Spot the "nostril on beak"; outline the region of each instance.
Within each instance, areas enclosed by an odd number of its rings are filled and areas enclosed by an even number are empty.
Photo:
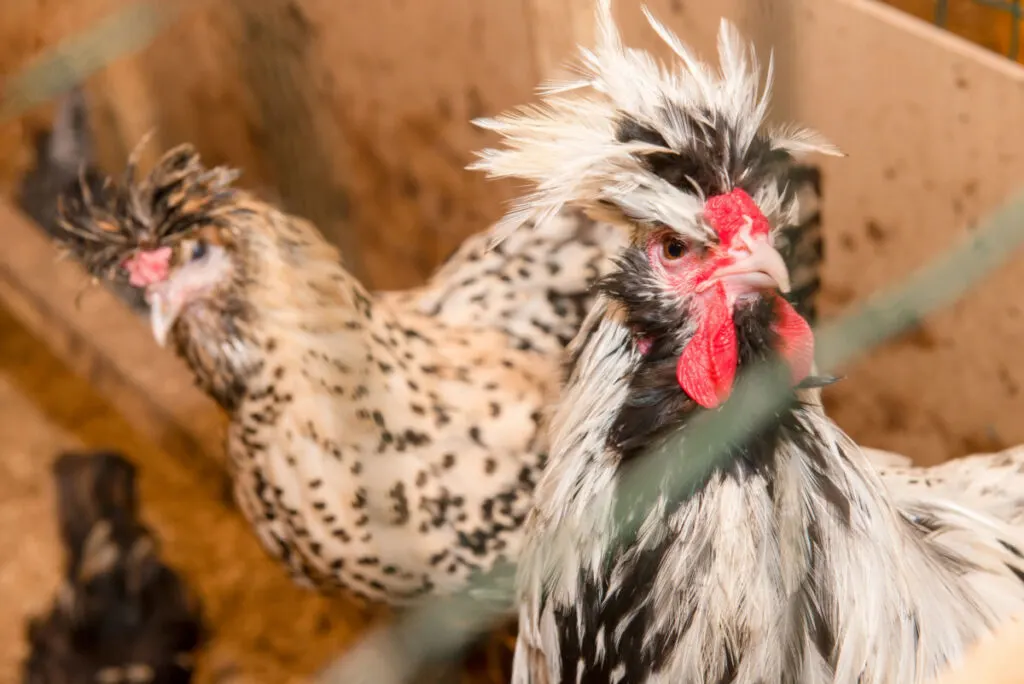
[[[731,263],[718,269],[713,277],[697,288],[698,292],[705,289],[715,282],[724,278],[729,278],[736,284],[743,282],[748,287],[758,288],[766,286],[774,286],[784,293],[789,292],[790,288],[788,269],[779,252],[766,240],[742,241],[742,248],[738,245],[729,250]]]

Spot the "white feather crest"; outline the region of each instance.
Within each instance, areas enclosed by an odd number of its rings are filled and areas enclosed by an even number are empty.
[[[693,197],[666,183],[656,189],[653,182],[636,184],[639,177],[654,175],[642,165],[638,152],[685,150],[694,140],[694,119],[710,125],[723,121],[735,132],[730,144],[746,149],[759,133],[768,137],[772,145],[795,155],[816,152],[833,155],[842,154],[817,133],[794,127],[762,131],[772,80],[772,59],[768,63],[766,83],[762,89],[758,62],[753,48],[726,19],[722,21],[718,42],[720,68],[717,72],[699,60],[683,42],[644,7],[644,14],[658,36],[670,47],[679,61],[676,70],[667,68],[646,51],[625,47],[612,16],[611,0],[597,0],[597,46],[591,49],[580,46],[579,77],[540,86],[540,103],[517,108],[496,117],[473,121],[478,126],[499,133],[505,147],[482,150],[469,168],[484,171],[492,178],[522,178],[534,184],[534,190],[517,202],[495,230],[496,243],[526,222],[541,223],[568,204],[592,210],[615,195],[622,206],[645,207],[650,220],[695,218]],[[621,144],[615,137],[624,115],[658,132],[671,150],[636,144]],[[626,197],[622,189],[634,186],[639,194]]]

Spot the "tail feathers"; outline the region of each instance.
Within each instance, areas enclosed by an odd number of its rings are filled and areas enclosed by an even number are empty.
[[[57,235],[57,198],[69,189],[77,184],[82,173],[91,187],[99,188],[103,179],[94,167],[92,155],[92,143],[84,93],[76,88],[58,104],[51,130],[38,133],[35,141],[36,153],[35,164],[22,179],[17,195],[17,200],[21,209],[52,234]]]
[[[86,97],[81,87],[75,87],[57,106],[51,130],[37,134],[34,165],[22,178],[16,196],[18,206],[52,237],[60,238],[63,234],[59,223],[58,206],[59,198],[78,190],[81,181],[92,194],[99,194],[106,178],[95,165],[93,154],[93,141],[90,129]],[[141,291],[121,281],[114,281],[108,284],[118,297],[138,312],[146,312],[148,308]]]
[[[54,167],[70,175],[76,175],[83,165],[93,165],[93,143],[90,132],[87,105],[84,92],[80,86],[72,89],[58,107],[46,149],[46,161]]]
[[[116,453],[102,452],[83,454],[65,454],[54,467],[61,534],[66,547],[65,581],[48,615],[32,620],[27,629],[30,653],[23,665],[23,681],[35,684],[65,684],[69,682],[138,681],[167,684],[191,681],[194,653],[207,638],[199,605],[180,577],[159,559],[157,541],[138,519],[134,466]]]
[[[1019,529],[1024,535],[1024,498],[1020,495],[1024,490],[1024,446],[1019,445],[999,452],[972,455],[954,459],[932,466],[881,466],[881,475],[888,489],[897,500],[920,498],[942,498],[960,502]]]
[[[821,174],[817,167],[808,165],[797,165],[792,168],[787,179],[787,196],[797,198],[799,211],[796,223],[781,230],[779,241],[781,253],[789,268],[792,288],[787,297],[797,311],[813,326],[818,320],[818,299],[821,287],[821,269],[824,257],[824,243],[821,214],[822,194]]]
[[[497,227],[470,237],[461,246],[432,277],[425,287],[404,296],[408,305],[415,299],[415,306],[423,313],[441,318],[450,324],[497,328],[505,331],[519,348],[558,354],[575,334],[594,298],[591,286],[612,267],[610,258],[628,243],[625,232],[612,225],[591,220],[578,211],[565,209],[534,230],[516,231],[492,248],[492,241]]]
[[[907,456],[884,450],[861,446],[861,450],[875,468],[911,467],[913,464],[912,460]]]

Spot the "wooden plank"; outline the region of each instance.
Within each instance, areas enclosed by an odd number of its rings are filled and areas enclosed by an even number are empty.
[[[957,667],[948,669],[935,680],[935,684],[1018,684],[1024,680],[1019,664],[1019,656],[1024,643],[1024,621],[1018,618],[1002,626],[998,632],[986,636],[973,646],[968,652],[963,662]]]
[[[468,233],[479,230],[498,215],[511,187],[463,171],[483,139],[468,119],[501,110],[528,95],[537,79],[524,0],[496,3],[443,0],[429,4],[401,2],[342,4],[325,0],[299,0],[260,7],[278,12],[294,31],[278,40],[266,63],[254,65],[251,53],[267,42],[254,35],[254,24],[236,11],[237,3],[205,3],[191,8],[147,49],[90,80],[87,88],[90,100],[105,117],[97,124],[99,157],[108,171],[118,171],[124,154],[145,128],[158,127],[153,152],[183,141],[194,142],[209,163],[229,163],[245,170],[243,182],[251,187],[277,187],[283,199],[315,185],[324,202],[299,201],[295,208],[307,207],[339,243],[347,236],[319,215],[339,215],[342,197],[348,201],[350,227],[360,240],[359,254],[345,254],[351,262],[366,261],[369,283],[386,289],[419,283]],[[269,76],[294,73],[296,60],[301,61],[303,109],[310,117],[266,116],[268,98],[249,86]],[[316,132],[310,142],[285,146],[302,160],[317,148],[327,163],[287,182],[297,162],[282,161],[279,141]]]
[[[142,433],[167,452],[214,482],[223,481],[223,433],[226,417],[213,401],[193,386],[189,370],[168,350],[158,348],[144,319],[136,315],[100,286],[90,287],[88,277],[75,262],[57,261],[58,251],[29,220],[0,202],[0,222],[9,246],[0,253],[0,297],[9,309],[75,371],[83,376]]]
[[[283,209],[312,221],[327,239],[339,247],[342,253],[354,257],[347,260],[348,269],[356,279],[365,279],[358,233],[348,225],[348,199],[329,148],[324,147],[328,110],[315,106],[311,44],[308,39],[313,28],[308,19],[291,0],[264,0],[254,3],[249,0],[236,0],[233,5],[241,29],[238,47],[243,67],[242,72],[258,113],[257,120],[262,130],[275,132],[264,137],[264,150]]]
[[[56,527],[52,464],[62,449],[116,449],[139,466],[139,494],[142,520],[155,530],[161,542],[161,556],[182,574],[202,600],[213,638],[200,655],[194,684],[245,684],[249,682],[299,682],[359,637],[374,616],[344,599],[321,596],[295,585],[277,563],[265,553],[246,521],[210,495],[217,483],[155,447],[86,382],[68,368],[0,306],[0,429],[5,452],[0,462],[0,551],[8,561],[0,564],[0,602],[6,610],[0,628],[0,681],[18,683],[20,662],[26,654],[25,619],[46,610],[57,592],[63,566],[62,549]]]
[[[26,65],[39,53],[74,34],[79,27],[98,21],[115,9],[125,4],[128,0],[85,0],[73,3],[63,3],[57,12],[52,3],[45,0],[21,0],[0,3],[0,26],[5,27],[4,38],[0,43],[0,95],[7,79],[20,68]],[[0,189],[7,190],[30,162],[33,129],[51,116],[51,107],[42,106],[17,119],[0,121]]]

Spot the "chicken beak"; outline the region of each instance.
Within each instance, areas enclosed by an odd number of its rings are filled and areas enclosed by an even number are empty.
[[[146,298],[150,308],[150,319],[152,331],[155,339],[159,346],[164,347],[170,332],[181,310],[180,298],[174,297],[173,293],[164,288],[152,288],[147,291]]]
[[[717,270],[712,277],[705,281],[699,289],[705,289],[717,281],[727,278],[732,285],[753,291],[770,287],[776,288],[783,293],[790,292],[790,283],[788,269],[781,255],[770,243],[767,239],[749,238],[743,240],[743,248],[737,251],[733,261]]]

